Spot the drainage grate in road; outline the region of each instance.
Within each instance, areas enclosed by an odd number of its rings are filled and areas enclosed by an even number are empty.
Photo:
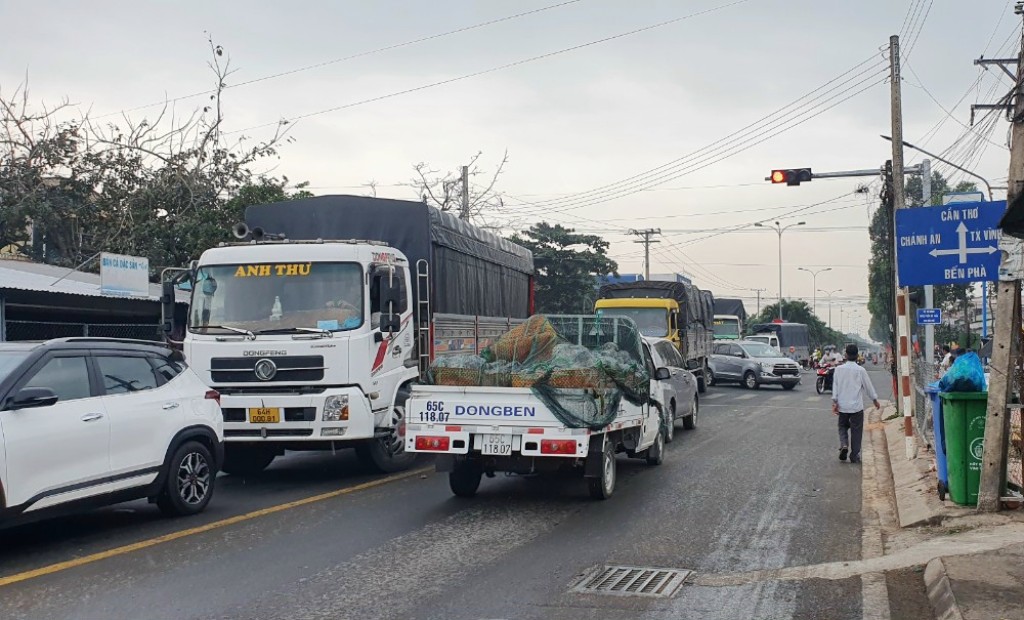
[[[646,567],[620,566],[604,566],[595,568],[571,590],[582,593],[665,598],[674,596],[691,572],[687,570]]]

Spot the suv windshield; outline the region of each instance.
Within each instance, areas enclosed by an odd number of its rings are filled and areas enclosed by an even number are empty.
[[[356,263],[258,263],[254,264],[204,266],[198,270],[193,288],[189,326],[194,331],[237,332],[241,330],[258,331],[309,328],[337,331],[357,329],[363,324],[364,310],[362,268]]]
[[[758,343],[749,343],[743,345],[744,350],[752,357],[757,358],[783,357],[781,353],[776,349],[766,344]]]
[[[22,351],[0,351],[0,380],[4,379],[28,356],[28,352]]]
[[[668,330],[667,310],[662,308],[605,308],[600,311],[601,317],[622,317],[632,319],[636,324],[641,334],[648,337],[667,337]]]

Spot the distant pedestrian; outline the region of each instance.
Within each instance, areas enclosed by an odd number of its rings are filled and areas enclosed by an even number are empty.
[[[855,343],[846,346],[846,362],[834,370],[832,395],[833,405],[833,413],[838,416],[838,428],[840,440],[839,460],[846,461],[848,456],[851,463],[859,463],[860,459],[864,416],[863,396],[870,398],[876,409],[881,408],[876,391],[866,370],[857,363],[859,352]]]
[[[950,345],[943,345],[941,349],[942,355],[942,359],[939,366],[939,373],[940,379],[952,364],[953,356]]]

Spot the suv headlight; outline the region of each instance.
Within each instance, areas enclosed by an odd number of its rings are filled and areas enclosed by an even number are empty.
[[[322,421],[328,422],[347,421],[349,418],[349,399],[348,395],[333,395],[326,398],[324,405],[322,417]]]
[[[765,374],[770,374],[772,373],[774,369],[772,364],[768,363],[761,363],[761,372]]]

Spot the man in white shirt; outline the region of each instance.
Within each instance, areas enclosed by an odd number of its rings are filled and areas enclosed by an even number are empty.
[[[847,361],[834,370],[832,395],[833,405],[833,413],[838,416],[838,428],[840,440],[839,459],[844,462],[849,454],[850,463],[860,463],[860,457],[864,416],[863,398],[866,396],[871,399],[876,409],[880,407],[876,391],[866,370],[857,363],[859,353],[856,344],[851,344],[846,347]]]

